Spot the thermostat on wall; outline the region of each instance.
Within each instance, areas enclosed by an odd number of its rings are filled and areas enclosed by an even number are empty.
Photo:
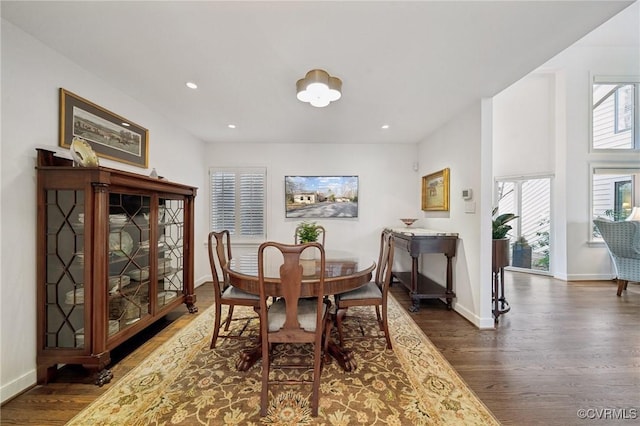
[[[464,200],[468,200],[472,199],[472,189],[470,188],[468,189],[463,189],[462,192],[462,197]]]

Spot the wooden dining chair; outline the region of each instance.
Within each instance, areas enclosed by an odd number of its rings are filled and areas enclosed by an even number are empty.
[[[344,348],[343,321],[349,307],[362,306],[371,306],[375,307],[376,318],[380,329],[384,334],[387,349],[392,349],[392,345],[389,332],[387,313],[387,306],[388,290],[391,282],[394,253],[394,239],[392,233],[386,230],[381,233],[380,244],[379,258],[374,280],[362,287],[335,296],[336,310],[336,325],[340,341],[340,345]],[[359,321],[361,336],[357,338],[366,337],[378,338],[380,334],[372,335],[366,335],[361,323],[361,318],[353,317]]]
[[[326,231],[324,227],[320,225],[314,225],[315,228],[318,233],[318,238],[321,238],[322,242],[321,243],[324,247],[325,243],[325,239]],[[294,236],[294,240],[295,244],[297,244],[301,243],[299,235],[299,231],[306,225],[302,224],[301,224],[296,227]]]
[[[210,232],[208,236],[208,251],[214,289],[215,319],[213,335],[211,340],[210,349],[215,348],[218,338],[247,338],[241,335],[246,329],[250,320],[256,317],[233,318],[234,306],[248,306],[257,311],[260,305],[258,296],[253,294],[247,293],[231,285],[225,267],[232,258],[230,242],[230,234],[228,230],[224,230],[220,232]],[[228,333],[231,320],[246,321],[246,323],[237,335]],[[224,330],[228,334],[221,335],[220,330],[222,326],[222,322],[221,318],[223,305],[228,305],[228,314],[224,321]],[[218,274],[218,267],[219,267],[222,273],[222,282]],[[218,266],[216,264],[217,259]]]
[[[327,337],[324,342],[325,353],[331,328],[330,313],[330,302],[324,298],[325,265],[325,252],[323,246],[317,242],[298,245],[292,245],[273,242],[266,242],[260,245],[258,252],[258,271],[260,298],[260,307],[259,311],[261,332],[262,366],[261,415],[266,416],[269,396],[269,384],[312,384],[311,404],[313,417],[318,415],[320,376],[323,365],[323,335]],[[298,360],[278,362],[277,368],[313,371],[310,381],[304,373],[295,379],[290,378],[280,379],[276,376],[270,379],[270,369],[272,365],[271,349],[274,343],[296,343],[313,344],[313,363],[304,364]],[[312,295],[301,295],[302,269],[299,256],[306,247],[316,247],[320,253],[320,267],[318,280]],[[280,265],[277,283],[265,279],[265,254],[267,250],[281,253],[282,264]],[[268,308],[267,299],[273,296],[279,296]]]

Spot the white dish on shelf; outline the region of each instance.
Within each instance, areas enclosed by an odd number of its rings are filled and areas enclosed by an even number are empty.
[[[76,305],[83,304],[84,302],[84,288],[77,288],[66,293],[65,303],[69,305]],[[74,297],[74,293],[75,295],[75,300]]]
[[[82,266],[84,263],[84,252],[76,252],[73,254],[78,263],[80,263]]]
[[[118,332],[120,328],[118,320],[109,320],[108,325],[108,334],[110,335],[114,334]],[[84,327],[79,329],[74,333],[78,342],[82,341],[83,343],[84,341]]]
[[[110,276],[108,281],[109,287],[109,294],[113,295],[117,293],[121,289],[129,284],[131,279],[128,275],[113,275],[115,276]]]
[[[123,214],[110,214],[109,217],[109,222],[113,225],[124,225],[128,220],[128,219],[127,215]]]
[[[117,256],[123,257],[131,254],[133,247],[133,240],[130,234],[125,231],[119,231],[110,233],[109,238],[109,250]]]
[[[157,297],[159,301],[164,302],[161,304],[165,304],[169,301],[176,298],[177,295],[175,291],[164,291],[159,293],[158,293]]]
[[[127,275],[132,279],[136,281],[143,281],[148,279],[149,277],[149,269],[148,267],[144,267],[144,268],[132,270],[127,272],[126,275]]]

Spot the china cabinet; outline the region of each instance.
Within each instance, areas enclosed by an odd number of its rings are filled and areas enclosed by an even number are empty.
[[[191,313],[196,312],[194,289],[193,265],[194,203],[198,188],[104,167],[74,167],[72,160],[56,157],[52,151],[37,149],[37,313],[37,377],[39,383],[46,383],[56,371],[59,364],[79,364],[96,373],[96,384],[101,385],[111,380],[112,374],[107,368],[112,350],[184,302]]]

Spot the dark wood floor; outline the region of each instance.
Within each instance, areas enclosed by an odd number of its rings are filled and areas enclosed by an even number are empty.
[[[518,273],[506,273],[506,294],[513,310],[501,317],[496,330],[480,330],[438,301],[423,301],[420,311],[411,315],[473,390],[503,424],[522,425],[583,425],[638,424],[640,414],[640,285],[630,283],[629,290],[621,297],[616,297],[616,286],[611,282],[564,282],[541,276]],[[1,424],[38,425],[62,425],[109,387],[97,388],[79,369],[67,368],[55,382],[45,386],[37,386],[3,405],[1,409]],[[182,307],[124,350],[119,350],[112,356],[119,361],[112,368],[115,382],[179,329],[186,326],[194,317]],[[201,311],[211,304],[210,286],[197,288],[199,307]],[[404,288],[393,286],[392,293],[402,303],[409,307],[409,299]],[[592,419],[581,420],[577,414],[582,408]]]

